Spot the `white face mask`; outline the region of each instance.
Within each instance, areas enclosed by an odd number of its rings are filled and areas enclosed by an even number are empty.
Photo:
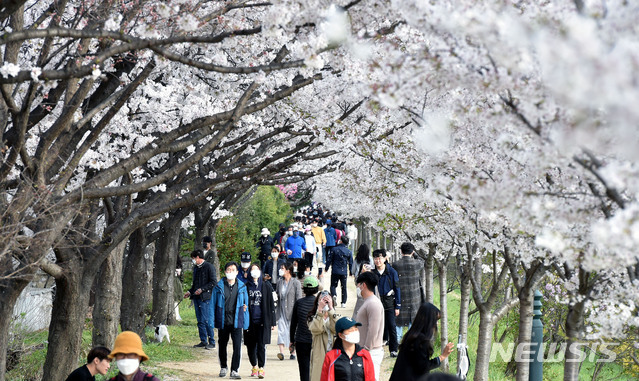
[[[312,226],[313,227],[317,227],[317,223],[313,223]]]
[[[255,279],[259,279],[261,274],[261,271],[256,269],[252,270],[251,269],[250,275],[251,273],[251,277]]]
[[[362,297],[362,292],[361,288],[357,287],[357,297],[361,297],[360,298]]]
[[[139,367],[140,361],[139,359],[119,359],[121,360],[116,360],[116,364],[120,372],[124,375],[130,375],[134,373]]]
[[[293,272],[297,272],[298,270],[299,269],[295,266],[293,269]]]
[[[226,273],[226,277],[228,280],[232,280],[236,279],[237,275],[237,272],[228,272],[230,273]]]
[[[344,340],[350,343],[356,344],[359,343],[360,338],[360,334],[359,331],[354,331],[345,335]]]
[[[197,260],[193,259],[192,260],[193,265],[197,265],[196,261]]]
[[[241,266],[243,269],[247,269],[250,265],[250,263],[244,262],[243,263],[242,261]]]
[[[312,274],[311,271],[306,271],[304,272],[305,276],[310,276]]]
[[[292,236],[293,232],[292,231],[288,231],[287,234],[287,235]]]
[[[285,271],[283,270],[285,269],[279,269],[278,273],[280,277],[281,276],[284,276]]]

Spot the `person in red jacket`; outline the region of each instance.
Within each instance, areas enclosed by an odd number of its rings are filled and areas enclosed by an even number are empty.
[[[335,323],[335,329],[337,336],[333,345],[333,349],[326,354],[324,361],[320,381],[375,381],[374,365],[370,353],[365,349],[358,345],[359,339],[359,332],[357,327],[363,325],[348,317],[342,317]]]

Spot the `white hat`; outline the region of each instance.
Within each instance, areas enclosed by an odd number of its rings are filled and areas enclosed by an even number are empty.
[[[270,231],[266,228],[263,228],[261,231],[261,233],[262,235],[267,234],[265,235],[270,235]]]

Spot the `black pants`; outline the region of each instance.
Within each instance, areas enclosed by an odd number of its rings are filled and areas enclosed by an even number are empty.
[[[227,363],[227,345],[230,337],[233,343],[233,350],[231,367],[231,371],[239,371],[241,352],[242,328],[235,328],[232,326],[226,326],[222,329],[218,329],[219,356],[221,368],[228,368]]]
[[[339,281],[341,285],[341,303],[346,303],[347,299],[347,287],[346,283],[347,277],[348,276],[344,275],[331,274],[331,284],[330,288],[331,294],[332,296],[336,296],[336,288],[338,284]]]
[[[389,348],[390,352],[398,352],[398,342],[397,335],[395,318],[396,318],[394,309],[384,309],[384,317],[385,321],[384,326],[384,332],[383,336],[384,340],[388,340]]]
[[[304,253],[304,259],[307,265],[309,265],[309,266],[311,270],[313,269],[314,259],[314,255],[316,254],[308,252],[310,253]]]
[[[310,381],[310,359],[311,353],[312,343],[300,343],[296,342],[295,345],[297,356],[298,365],[300,376],[300,381]]]
[[[247,348],[249,360],[253,367],[257,365],[260,369],[265,366],[266,356],[266,349],[264,341],[264,330],[267,328],[262,324],[251,322],[248,330],[244,334],[244,342]]]

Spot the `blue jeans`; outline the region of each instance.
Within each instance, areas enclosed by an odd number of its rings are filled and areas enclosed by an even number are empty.
[[[397,336],[397,342],[398,344],[402,342],[401,341],[403,337],[403,329],[404,327],[397,326],[396,328]],[[409,324],[408,327],[409,330],[412,325],[413,324],[411,324]]]
[[[213,319],[213,315],[212,306],[209,300],[193,299],[195,310],[197,322],[198,331],[201,342],[204,343],[215,344],[214,335],[214,329],[212,323]]]

